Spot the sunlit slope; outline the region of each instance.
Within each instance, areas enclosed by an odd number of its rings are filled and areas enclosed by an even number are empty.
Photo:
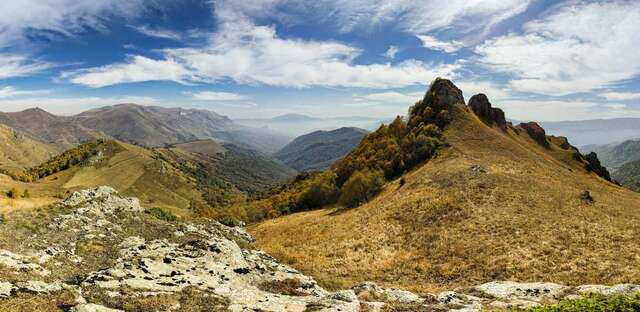
[[[15,170],[35,165],[47,160],[50,155],[55,154],[57,150],[55,147],[38,141],[30,137],[23,133],[18,132],[6,126],[0,125],[0,169],[9,170]]]
[[[443,134],[448,146],[440,150],[434,159],[386,185],[384,191],[369,203],[343,212],[327,209],[295,214],[264,222],[253,227],[260,248],[329,284],[349,284],[366,280],[371,280],[418,290],[470,285],[492,280],[551,281],[565,283],[615,283],[639,280],[640,250],[640,196],[613,184],[585,170],[585,161],[576,159],[574,150],[560,138],[548,138],[548,149],[532,138],[522,128],[510,127],[506,130],[488,126],[461,104],[456,104],[453,119]],[[594,202],[580,198],[583,191],[590,191]]]

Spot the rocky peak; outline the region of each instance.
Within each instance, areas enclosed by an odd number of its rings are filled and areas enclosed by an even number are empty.
[[[607,169],[603,166],[601,164],[596,153],[595,152],[591,152],[585,156],[585,160],[587,161],[586,169],[597,174],[601,177],[608,181],[612,182],[611,176]]]
[[[431,84],[429,89],[422,100],[414,105],[410,110],[409,122],[409,126],[413,127],[417,126],[421,123],[433,123],[442,128],[450,121],[454,104],[460,104],[464,105],[464,98],[461,90],[454,85],[450,80],[440,78],[436,78]]]
[[[484,94],[478,94],[471,97],[469,101],[468,105],[471,109],[482,121],[488,125],[496,125],[502,129],[506,129],[507,123],[504,111],[498,108],[493,108],[486,95]]]
[[[536,122],[529,122],[527,123],[521,123],[518,127],[523,130],[525,130],[529,136],[542,146],[546,148],[550,147],[549,143],[547,139],[545,130]]]

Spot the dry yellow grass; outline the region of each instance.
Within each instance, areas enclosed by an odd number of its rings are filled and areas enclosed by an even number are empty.
[[[441,151],[437,157],[421,167],[405,175],[406,184],[402,186],[396,181],[389,183],[377,198],[361,207],[338,213],[331,209],[294,214],[254,225],[249,229],[257,238],[259,248],[315,277],[327,286],[342,287],[367,280],[418,291],[429,291],[481,283],[492,280],[549,281],[570,284],[636,282],[640,281],[640,243],[640,195],[612,184],[584,170],[584,164],[573,159],[572,153],[552,144],[550,151],[537,144],[525,132],[503,131],[486,126],[463,107],[458,106],[454,120],[444,134],[450,146]],[[578,195],[588,189],[595,199],[594,203],[583,202]]]

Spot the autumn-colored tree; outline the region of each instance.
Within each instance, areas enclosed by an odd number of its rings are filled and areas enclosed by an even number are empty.
[[[365,171],[356,171],[343,186],[341,190],[341,194],[338,203],[346,207],[355,207],[370,200],[381,191],[384,183],[383,174],[379,171],[375,172]]]

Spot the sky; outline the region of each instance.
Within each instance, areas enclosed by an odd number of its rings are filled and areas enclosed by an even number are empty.
[[[56,114],[70,115],[95,107],[123,103],[209,109],[233,118],[267,118],[288,113],[299,113],[317,117],[359,116],[385,118],[406,114],[407,108],[421,98],[431,81],[437,77],[449,78],[462,89],[466,99],[477,93],[485,93],[494,105],[505,110],[508,118],[519,120],[552,121],[640,116],[640,1],[454,0],[103,0],[22,0],[0,2],[0,111],[16,111],[37,106]]]

